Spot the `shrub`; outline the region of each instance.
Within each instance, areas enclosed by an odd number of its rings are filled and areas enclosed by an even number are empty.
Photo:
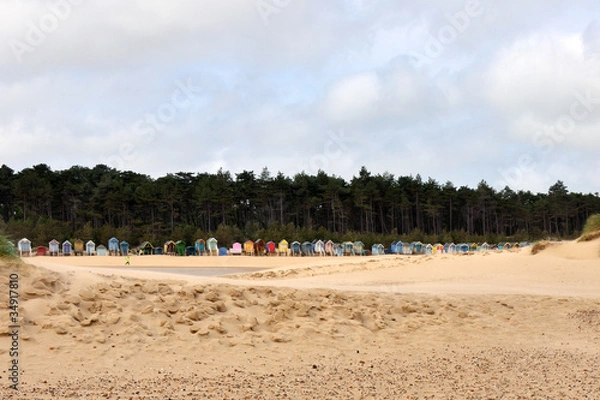
[[[7,257],[14,256],[15,254],[15,250],[14,246],[6,236],[2,234],[0,234],[0,257]]]

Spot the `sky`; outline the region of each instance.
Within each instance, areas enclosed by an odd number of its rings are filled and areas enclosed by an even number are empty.
[[[445,0],[178,0],[102,0],[1,0],[0,13],[0,162],[17,171],[45,162],[53,170],[101,164],[158,177],[177,172],[253,171],[258,175],[264,167],[291,177],[298,173],[316,174],[319,170],[350,180],[364,166],[373,174],[413,175],[475,188],[482,179],[498,190],[505,187],[542,193],[560,179],[571,192],[594,193],[600,191],[600,3],[596,0],[465,1]]]

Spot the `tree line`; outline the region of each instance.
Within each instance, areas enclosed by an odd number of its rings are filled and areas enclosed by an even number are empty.
[[[135,245],[147,239],[156,245],[170,239],[192,242],[199,238],[215,237],[225,246],[248,239],[281,240],[312,240],[316,239],[361,240],[367,245],[401,240],[429,242],[472,242],[531,241],[543,238],[571,238],[579,235],[589,216],[600,212],[600,198],[597,194],[571,193],[560,180],[544,193],[511,190],[508,186],[498,191],[482,180],[475,188],[438,182],[431,178],[424,180],[419,176],[395,176],[389,173],[373,174],[364,167],[349,181],[322,171],[312,175],[300,173],[290,177],[280,172],[273,174],[265,167],[259,174],[249,170],[233,174],[223,170],[213,173],[177,172],[156,178],[130,171],[120,171],[101,164],[92,168],[77,166],[55,172],[44,163],[16,172],[4,164],[0,169],[0,229],[14,239],[27,237],[36,245],[43,245],[53,238],[60,240],[80,238],[106,244],[112,235]]]

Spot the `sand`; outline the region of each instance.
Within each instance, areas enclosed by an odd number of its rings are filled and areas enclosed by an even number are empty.
[[[10,373],[6,369],[0,373],[0,399],[282,399],[600,399],[600,240],[586,243],[567,242],[553,243],[540,253],[531,256],[529,249],[468,255],[396,256],[325,258],[132,256],[129,268],[121,257],[27,257],[20,266],[4,262],[0,268],[0,357],[7,369],[10,365],[9,275],[19,274],[19,391],[10,388]],[[189,276],[165,273],[165,268],[253,268],[248,273],[217,277]]]

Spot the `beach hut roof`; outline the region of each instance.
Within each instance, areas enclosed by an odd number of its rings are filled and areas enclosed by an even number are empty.
[[[59,241],[55,239],[53,239],[48,243],[51,244],[55,244],[53,245],[59,244]]]

